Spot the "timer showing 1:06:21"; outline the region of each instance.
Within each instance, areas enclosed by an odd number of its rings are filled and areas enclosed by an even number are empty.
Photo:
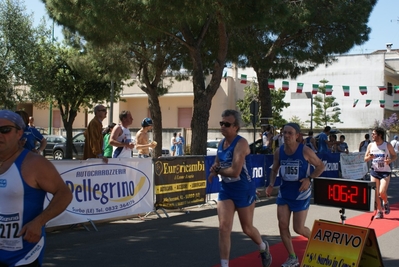
[[[374,193],[375,183],[367,181],[350,180],[333,178],[320,177],[313,180],[314,202],[315,204],[358,210],[370,211],[374,209],[375,191]]]

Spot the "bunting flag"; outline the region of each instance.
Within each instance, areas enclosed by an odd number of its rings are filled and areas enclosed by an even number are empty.
[[[282,90],[284,91],[288,91],[289,89],[289,82],[287,81],[283,81],[282,84]]]
[[[332,91],[333,86],[331,85],[327,85],[325,86],[326,92],[325,94],[328,95],[332,95],[332,93],[333,89]]]
[[[241,74],[241,82],[239,83],[243,84],[247,84],[247,75],[243,74]]]
[[[227,80],[227,72],[225,72],[223,77],[226,82]]]
[[[275,89],[274,80],[275,79],[268,79],[268,88],[271,89]]]
[[[350,94],[350,86],[341,86],[343,87],[344,95],[345,96],[349,96]]]
[[[379,100],[380,104],[380,107],[383,108],[385,107],[385,100]]]
[[[359,86],[360,93],[363,95],[367,94],[367,86]]]
[[[358,103],[359,99],[355,99],[357,100],[354,100],[353,107],[356,107],[357,103]]]
[[[303,87],[304,83],[297,83],[297,88],[296,93],[302,93],[303,89]]]
[[[365,107],[369,106],[372,100],[366,100],[366,102]]]
[[[399,107],[399,100],[393,100],[393,107]]]
[[[395,93],[399,93],[399,85],[395,85],[394,88]]]
[[[384,86],[378,86],[378,87],[380,91],[384,91],[388,89]]]
[[[312,94],[317,94],[318,93],[319,85],[317,84],[313,84],[312,87]]]

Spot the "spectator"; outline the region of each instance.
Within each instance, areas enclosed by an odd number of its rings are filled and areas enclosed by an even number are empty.
[[[208,181],[212,183],[213,177],[220,175],[222,180],[217,205],[217,210],[219,222],[219,249],[221,261],[221,267],[228,267],[231,245],[231,234],[234,216],[236,210],[240,219],[241,227],[246,235],[252,239],[259,247],[262,266],[269,267],[272,261],[272,257],[269,251],[269,246],[267,241],[263,241],[259,231],[253,225],[253,216],[255,207],[256,191],[255,184],[248,173],[251,170],[247,168],[251,166],[249,157],[250,151],[247,140],[238,134],[241,122],[241,116],[236,110],[225,110],[222,114],[222,121],[220,122],[221,132],[224,138],[220,141],[216,158],[214,164],[211,166]]]
[[[392,145],[396,153],[397,155],[399,151],[399,144],[398,137],[399,136],[395,135],[393,140],[391,141],[391,145]],[[392,167],[395,168],[399,167],[398,166],[398,157],[396,161],[392,163]]]
[[[110,136],[112,131],[116,124],[115,123],[111,123],[111,124],[107,126],[105,130],[103,131],[104,149],[104,156],[108,158],[112,158],[113,148],[113,147],[109,142]]]
[[[15,112],[16,113],[20,115],[26,126],[25,125],[24,132],[22,138],[22,144],[24,148],[28,150],[41,155],[45,148],[47,144],[47,141],[39,131],[35,128],[29,126],[29,115],[24,111],[20,110]],[[40,142],[40,145],[37,149],[36,142]]]
[[[309,131],[308,133],[308,137],[305,138],[304,143],[306,146],[312,149],[312,151],[316,153],[318,150],[315,138],[313,136],[313,131]]]
[[[349,152],[347,143],[345,141],[345,136],[343,135],[340,136],[340,140],[339,142],[336,146],[337,150],[337,152],[341,153],[345,153],[348,154]]]
[[[172,137],[171,140],[171,152],[172,156],[175,156],[176,148],[176,144],[177,144],[176,140],[177,134],[178,133],[174,132]]]
[[[278,172],[282,180],[280,187],[278,196],[276,201],[277,205],[277,210],[278,224],[281,238],[289,256],[285,263],[281,265],[285,267],[298,266],[300,265],[293,246],[289,227],[291,216],[293,216],[293,228],[295,232],[309,239],[311,233],[309,228],[305,226],[305,222],[310,204],[312,179],[320,176],[324,170],[324,164],[312,150],[297,141],[300,134],[300,128],[298,124],[294,123],[289,123],[284,126],[284,133],[285,143],[274,154],[269,186],[266,189],[266,195],[270,197]],[[310,172],[310,165],[314,166],[313,172]]]
[[[72,199],[72,193],[61,177],[59,173],[51,162],[40,156],[20,147],[19,142],[26,124],[19,115],[9,110],[0,110],[0,130],[2,142],[0,142],[0,164],[1,170],[0,179],[1,183],[0,190],[1,237],[0,256],[1,266],[43,266],[43,256],[46,245],[45,238],[45,224],[64,211]],[[43,208],[47,192],[51,194],[50,201],[45,210]]]
[[[100,104],[94,107],[94,117],[89,123],[84,133],[85,139],[84,151],[83,155],[83,159],[96,158],[101,158],[103,162],[108,163],[108,159],[103,154],[103,144],[102,125],[102,121],[106,118],[107,112],[106,108]]]
[[[284,144],[283,129],[284,128],[281,128],[279,134],[274,136],[273,139],[275,141],[276,147],[277,148]]]
[[[375,206],[377,213],[374,219],[382,219],[384,215],[383,214],[383,209],[385,214],[390,214],[390,206],[388,201],[387,192],[389,186],[391,175],[392,170],[391,169],[390,164],[396,160],[397,156],[392,146],[389,142],[384,141],[385,134],[385,130],[379,127],[375,127],[372,133],[372,138],[374,142],[369,144],[364,158],[365,161],[372,161],[371,166],[370,174],[371,182],[376,182],[375,199]]]
[[[35,128],[34,121],[34,120],[33,116],[29,116],[29,124],[28,125],[33,128]]]
[[[263,153],[267,154],[271,154],[272,152],[272,143],[273,138],[272,127],[271,125],[267,125],[264,129],[265,129],[262,135],[263,145]]]
[[[328,148],[328,136],[330,132],[331,128],[330,126],[326,126],[323,131],[323,132],[319,134],[319,140],[318,149],[318,153],[327,153],[329,151]]]
[[[366,152],[367,150],[367,148],[370,142],[371,142],[369,138],[370,138],[370,135],[369,134],[365,134],[365,140],[361,141],[359,145],[359,152]]]
[[[152,128],[153,121],[149,118],[144,118],[141,124],[142,128],[137,132],[136,137],[136,147],[138,151],[139,157],[140,158],[145,158],[150,157],[150,149],[152,149],[156,147],[157,143],[154,141],[150,143],[149,142],[149,135],[148,133]]]
[[[184,155],[184,150],[185,140],[180,132],[179,134],[178,132],[178,137],[176,139],[176,155],[179,156]]]
[[[327,144],[328,150],[328,151],[332,153],[336,153],[337,151],[337,135],[333,134],[330,134],[329,136],[329,140]]]
[[[128,127],[133,123],[133,118],[130,111],[123,110],[119,115],[120,123],[114,127],[111,133],[109,142],[113,147],[113,158],[132,158],[132,149],[136,146],[132,140],[131,133]]]

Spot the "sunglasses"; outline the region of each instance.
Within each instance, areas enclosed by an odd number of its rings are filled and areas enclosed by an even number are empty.
[[[105,109],[99,109],[98,111],[104,112],[108,111]]]
[[[20,130],[20,128],[15,126],[9,125],[5,125],[7,126],[1,126],[0,129],[0,133],[3,134],[9,134],[7,133],[11,132],[12,127],[13,128],[19,130]]]
[[[221,121],[219,122],[220,126],[230,127],[230,126],[234,125],[234,123],[224,122],[225,121]]]

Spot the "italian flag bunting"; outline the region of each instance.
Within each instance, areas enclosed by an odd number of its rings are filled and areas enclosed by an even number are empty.
[[[395,93],[399,93],[399,85],[395,85],[394,88]]]
[[[367,94],[367,86],[359,86],[360,93],[363,95]]]
[[[393,100],[393,107],[399,107],[399,100]]]
[[[274,83],[274,79],[268,79],[268,88],[271,89],[275,89]]]
[[[241,82],[239,83],[243,84],[247,84],[247,75],[243,74],[241,74]]]
[[[350,86],[341,86],[343,87],[344,95],[345,96],[349,96],[350,94]]]
[[[380,104],[380,107],[383,108],[385,107],[385,100],[379,100]]]
[[[378,86],[378,87],[380,91],[384,91],[388,89],[384,86]]]
[[[312,87],[312,94],[317,94],[318,93],[319,85],[317,84],[313,84]]]
[[[332,91],[333,86],[331,85],[326,85],[325,87],[326,89],[326,93],[324,94],[328,95],[332,95],[332,93],[333,89]]]
[[[227,80],[227,71],[225,72],[223,77],[226,82]]]
[[[288,91],[289,89],[289,82],[287,81],[283,81],[282,84],[282,90],[284,91]]]
[[[365,107],[369,106],[372,100],[366,100],[366,102]]]
[[[353,107],[356,107],[357,103],[358,103],[359,99],[355,99],[357,100],[354,100]]]
[[[303,87],[304,83],[297,83],[297,88],[296,93],[302,93],[303,89]]]

